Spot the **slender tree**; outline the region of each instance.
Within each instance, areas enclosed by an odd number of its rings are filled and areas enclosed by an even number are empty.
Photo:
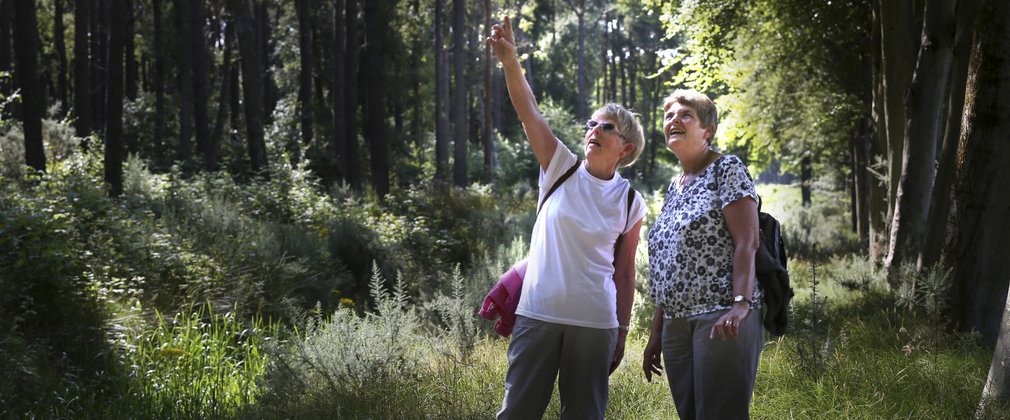
[[[464,54],[465,13],[465,0],[454,0],[452,29],[453,35],[453,64],[454,82],[452,91],[454,131],[453,141],[454,145],[453,182],[456,186],[464,187],[468,184],[467,163],[467,126],[468,122],[467,109],[467,83],[465,77],[465,68],[468,63]]]
[[[344,74],[346,64],[345,63],[346,40],[345,33],[345,0],[334,0],[333,22],[334,36],[332,53],[333,57],[332,86],[331,95],[333,103],[333,132],[331,141],[339,172],[341,178],[346,180],[345,154],[347,153],[345,120],[346,116],[346,82]]]
[[[60,104],[61,113],[65,114],[69,108],[68,97],[68,74],[66,52],[66,48],[64,36],[65,29],[63,20],[64,10],[64,0],[54,0],[54,14],[53,18],[54,22],[54,47],[58,62],[57,79],[57,93],[56,97]]]
[[[10,72],[12,69],[13,58],[12,57],[12,32],[13,0],[0,0],[0,72]],[[12,84],[8,78],[0,78],[0,95],[7,97],[13,92]],[[0,115],[4,117],[9,116],[10,110],[4,109]]]
[[[192,64],[192,77],[193,123],[197,149],[206,169],[213,170],[217,165],[215,151],[216,147],[210,143],[210,125],[208,105],[210,90],[208,63],[209,52],[206,46],[204,31],[206,23],[204,1],[193,1],[190,8],[190,28],[191,34],[189,38]]]
[[[585,31],[585,15],[586,13],[585,0],[565,0],[576,16],[577,20],[577,85],[578,99],[576,105],[576,115],[581,117],[587,115],[586,106],[587,108],[585,88],[584,55]]]
[[[106,115],[108,119],[106,126],[106,137],[104,159],[104,177],[110,188],[109,194],[114,197],[120,196],[123,191],[123,108],[124,89],[123,66],[126,12],[123,7],[114,6],[110,3],[105,4],[110,9],[109,34],[108,84],[108,97],[106,101],[108,108]]]
[[[434,17],[435,43],[434,47],[436,82],[435,97],[436,145],[435,149],[436,169],[435,180],[445,182],[448,178],[449,130],[449,121],[447,109],[449,74],[443,40],[442,17],[444,6],[444,0],[435,0]]]
[[[192,154],[192,142],[194,126],[194,99],[193,66],[194,57],[196,53],[193,49],[192,8],[196,2],[188,0],[175,0],[176,17],[179,29],[178,35],[180,48],[177,85],[179,96],[178,120],[179,124],[178,143],[176,153],[177,159],[184,161],[190,158]]]
[[[74,99],[75,129],[77,137],[85,137],[90,135],[92,118],[90,112],[91,97],[90,99],[91,86],[88,31],[88,26],[90,19],[90,9],[89,0],[75,0],[74,15]],[[13,0],[2,0],[8,2]]]
[[[312,99],[312,85],[314,61],[313,56],[313,45],[312,14],[313,6],[310,0],[296,0],[295,4],[299,30],[299,55],[300,61],[298,97],[301,128],[301,138],[302,148],[307,148],[313,139],[313,119],[314,113]],[[299,161],[299,153],[296,149],[295,159]]]
[[[124,35],[124,50],[125,62],[124,66],[125,88],[125,96],[132,101],[137,99],[139,89],[138,82],[138,65],[136,57],[136,42],[135,38],[136,16],[136,5],[134,0],[125,0],[122,6],[125,10],[126,14],[125,30]]]
[[[366,92],[365,101],[365,139],[368,144],[370,154],[372,187],[380,197],[384,197],[389,191],[389,149],[386,137],[386,123],[387,113],[385,101],[385,79],[383,49],[386,44],[386,35],[389,31],[389,13],[384,3],[369,1],[364,4],[365,35],[366,39],[364,52],[365,66],[370,70],[365,73]]]
[[[345,104],[345,138],[346,152],[344,156],[345,177],[349,185],[355,188],[361,188],[361,179],[358,146],[358,69],[359,51],[361,43],[358,34],[358,18],[359,4],[358,0],[345,0],[346,9],[345,14],[346,48],[345,62],[346,66],[344,74],[345,78],[346,99]]]
[[[228,114],[237,112],[236,108],[231,108],[231,84],[233,45],[235,41],[231,24],[226,22],[223,15],[218,15],[215,20],[217,36],[223,36],[223,42],[222,63],[218,73],[219,87],[217,114],[210,139],[210,151],[209,156],[213,157],[214,165],[208,164],[208,170],[218,170],[216,159],[222,141],[224,129],[228,124]]]
[[[495,98],[492,94],[492,70],[491,72],[492,60],[489,45],[484,44],[483,62],[483,94],[482,133],[484,161],[484,172],[486,181],[491,181],[493,177],[493,172],[496,165],[495,152],[494,144],[492,134],[492,124],[491,111]],[[484,0],[483,4],[484,12],[484,34],[490,34],[491,30],[491,4],[490,0]]]
[[[242,83],[248,147],[251,169],[254,173],[267,175],[266,149],[264,138],[263,111],[263,68],[260,60],[259,43],[257,37],[256,24],[252,17],[247,0],[228,0],[229,8],[234,16],[236,32],[242,69]]]
[[[935,172],[935,161],[937,145],[942,139],[942,112],[952,60],[955,23],[955,0],[931,0],[926,3],[918,60],[911,85],[905,98],[905,126],[901,176],[897,192],[897,201],[891,226],[889,253],[885,263],[896,274],[901,264],[914,261],[921,250],[926,230],[925,226]]]
[[[167,154],[165,137],[165,100],[164,89],[166,60],[165,55],[163,21],[163,0],[152,0],[153,38],[154,69],[153,86],[155,100],[154,109],[154,147],[158,155],[162,160]],[[167,163],[161,160],[162,164]]]
[[[37,26],[36,5],[34,0],[14,0],[14,34],[15,74],[21,93],[23,107],[22,112],[25,158],[26,164],[39,171],[46,171],[46,159],[43,146],[42,135],[42,120],[44,109],[44,101],[38,69],[39,40]]]

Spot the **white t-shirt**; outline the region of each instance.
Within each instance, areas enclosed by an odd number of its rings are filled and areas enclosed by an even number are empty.
[[[543,321],[562,324],[603,329],[617,327],[616,306],[616,287],[613,280],[614,270],[614,247],[619,236],[632,228],[645,214],[644,199],[636,192],[628,218],[627,195],[631,184],[617,173],[611,180],[601,180],[588,173],[583,162],[573,175],[563,182],[543,206],[532,232],[528,265],[516,314]],[[577,156],[558,140],[557,147],[546,172],[540,174],[540,201],[549,188],[576,162]]]

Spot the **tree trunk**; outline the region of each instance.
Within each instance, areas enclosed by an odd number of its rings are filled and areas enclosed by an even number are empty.
[[[1010,315],[1007,282],[1010,272],[1006,263],[1010,255],[1010,242],[1006,241],[1010,226],[1006,213],[1010,199],[1005,193],[1010,186],[1010,149],[1006,143],[1006,134],[1010,126],[1010,110],[1002,103],[1010,92],[1010,69],[1005,64],[1010,57],[1010,4],[1004,1],[986,0],[979,11],[967,86],[962,135],[960,139],[956,164],[958,177],[954,188],[952,220],[956,221],[951,231],[953,238],[944,250],[955,252],[951,257],[965,257],[965,259],[946,259],[954,264],[954,283],[961,293],[959,299],[964,330],[975,326],[989,339],[998,332],[994,355],[979,405],[978,418],[985,418],[990,409],[1007,407],[1010,403]]]
[[[886,162],[887,146],[887,130],[883,65],[880,16],[880,6],[879,1],[873,1],[873,28],[871,32],[872,73],[873,79],[873,97],[871,110],[873,121],[873,135],[870,140],[867,163],[874,168],[868,176],[868,185],[867,198],[869,223],[868,252],[870,260],[875,263],[881,262],[886,255],[886,227],[885,216],[888,210],[887,195],[887,190],[885,182],[887,169],[873,166],[878,160]]]
[[[299,111],[301,126],[301,148],[307,148],[311,143],[313,136],[313,130],[312,77],[314,64],[311,14],[314,7],[310,4],[310,0],[296,0],[295,4],[298,23],[299,37],[299,55],[300,61],[298,97],[299,103]],[[294,158],[296,164],[300,159],[299,146],[295,143]]]
[[[951,64],[955,24],[954,15],[954,0],[930,0],[926,6],[918,59],[913,80],[905,99],[905,113],[906,117],[901,177],[897,192],[897,201],[891,226],[890,245],[885,265],[893,276],[902,265],[913,261],[921,251],[935,170],[935,163],[937,144],[941,139],[941,117]]]
[[[104,136],[106,119],[104,114],[106,110],[105,104],[107,86],[106,61],[108,52],[106,44],[107,37],[107,13],[109,9],[104,5],[109,0],[92,0],[92,5],[90,26],[91,74],[92,126],[97,131]]]
[[[54,47],[58,62],[57,85],[57,98],[60,103],[61,114],[65,114],[69,108],[68,97],[68,74],[66,54],[66,48],[64,36],[64,24],[63,20],[64,10],[64,0],[54,0]]]
[[[168,154],[165,139],[165,106],[164,83],[166,79],[165,74],[165,49],[164,44],[162,0],[152,0],[154,55],[154,77],[153,88],[155,100],[154,125],[154,146],[158,159],[162,165],[168,164],[164,160]]]
[[[385,36],[389,29],[389,15],[385,5],[370,0],[364,6],[366,46],[363,52],[368,70],[365,75],[366,85],[365,137],[369,146],[372,186],[381,199],[389,192],[389,150],[386,137],[386,123],[387,113],[385,103],[385,66],[383,62],[383,51],[386,41]]]
[[[812,203],[812,192],[811,188],[812,182],[812,167],[811,160],[809,153],[805,153],[801,160],[801,175],[800,179],[801,183],[801,205],[804,207],[810,207]]]
[[[263,115],[265,124],[271,122],[273,118],[272,114],[279,99],[279,89],[273,77],[273,65],[272,58],[273,44],[271,36],[271,30],[272,26],[270,21],[269,2],[261,0],[254,1],[255,12],[255,16],[253,20],[256,24],[257,38],[259,45],[258,53],[261,54],[260,61],[264,84],[263,89]]]
[[[88,49],[88,24],[90,20],[90,11],[89,0],[75,0],[74,13],[74,98],[75,132],[78,137],[85,137],[90,135],[91,131],[90,64]],[[8,3],[13,0],[2,0]]]
[[[44,151],[42,137],[42,119],[45,108],[38,68],[39,41],[37,26],[36,5],[34,0],[14,0],[14,34],[15,76],[21,91],[23,132],[25,153],[25,162],[37,171],[46,171],[46,157]]]
[[[178,74],[179,109],[179,134],[176,155],[178,160],[185,161],[191,157],[192,151],[192,141],[194,126],[194,109],[193,59],[196,53],[193,49],[192,8],[195,2],[188,0],[176,0],[176,17],[179,24],[179,44],[181,48],[179,59]]]
[[[411,97],[410,104],[412,117],[411,122],[410,136],[414,139],[414,146],[416,150],[421,150],[424,143],[422,134],[423,126],[423,105],[428,99],[422,96],[420,89],[422,84],[420,72],[422,71],[421,58],[424,52],[423,37],[413,37],[410,56],[411,62],[410,82],[411,90]],[[420,0],[411,0],[411,11],[413,15],[421,15]]]
[[[485,182],[490,183],[493,179],[494,169],[496,165],[495,150],[492,134],[491,114],[492,104],[496,98],[492,96],[492,72],[491,70],[492,62],[490,46],[485,43],[483,58],[484,62],[483,99],[484,111],[482,117],[482,135],[483,141],[484,163]],[[490,0],[484,0],[484,34],[491,34],[491,5]]]
[[[436,181],[444,182],[448,180],[449,124],[447,109],[449,74],[443,40],[442,18],[444,6],[443,0],[435,0],[435,25],[435,44],[434,48],[436,80],[435,114],[436,124],[436,172],[435,177]]]
[[[211,155],[215,158],[212,166],[208,164],[208,170],[214,171],[220,168],[216,158],[223,140],[224,127],[228,125],[228,114],[238,112],[234,107],[230,109],[230,95],[231,87],[230,78],[232,71],[232,60],[234,37],[230,22],[226,23],[223,16],[218,15],[217,20],[217,27],[223,30],[223,44],[222,63],[219,72],[219,93],[217,113],[214,126],[210,137]]]
[[[13,63],[12,48],[12,36],[13,0],[0,0],[0,72],[11,72]],[[4,98],[9,97],[13,90],[11,82],[9,78],[0,78],[0,93]],[[0,117],[5,118],[11,118],[11,109],[3,108],[0,112]]]
[[[853,170],[855,221],[855,232],[860,243],[864,244],[868,241],[869,233],[868,189],[871,182],[868,178],[868,150],[873,137],[873,120],[867,115],[859,124],[858,133],[854,136],[853,146],[854,166]]]
[[[345,123],[346,131],[345,140],[346,150],[345,159],[346,177],[348,184],[355,188],[361,188],[361,179],[358,146],[358,124],[357,75],[360,41],[358,34],[358,0],[346,0],[345,26],[346,30],[346,62],[345,81],[346,97],[345,106],[346,116]]]
[[[468,61],[464,53],[465,12],[465,0],[454,0],[452,29],[453,35],[453,58],[454,82],[452,94],[453,100],[453,120],[454,132],[453,141],[454,145],[453,182],[456,186],[463,187],[468,186],[467,161],[467,126],[468,122],[467,107],[467,89],[464,71]]]
[[[347,169],[345,165],[346,145],[346,127],[345,123],[346,113],[345,107],[346,93],[344,72],[345,68],[345,56],[346,46],[344,9],[345,5],[344,0],[334,0],[333,26],[334,30],[333,47],[333,58],[332,87],[331,94],[333,102],[332,107],[333,122],[332,145],[340,179],[346,180]]]
[[[119,197],[123,191],[123,103],[124,91],[123,68],[125,28],[126,14],[123,6],[106,3],[110,13],[109,28],[109,41],[108,45],[109,57],[107,62],[108,74],[108,97],[106,101],[107,107],[106,138],[104,160],[104,177],[110,188],[109,194],[113,197]]]
[[[880,0],[880,13],[884,94],[884,105],[888,152],[888,212],[885,220],[892,221],[896,200],[897,189],[901,173],[902,153],[904,145],[904,129],[906,121],[903,99],[912,79],[916,55],[914,35],[918,27],[913,26],[912,0]]]
[[[266,174],[266,154],[264,138],[263,115],[263,69],[260,59],[259,43],[257,37],[257,30],[249,9],[249,3],[245,0],[228,0],[229,5],[234,17],[242,69],[242,80],[248,148],[252,172],[259,174]]]
[[[950,215],[948,220],[947,237],[942,253],[944,260],[952,264],[954,292],[951,318],[957,320],[959,329],[966,331],[977,330],[991,345],[999,332],[1001,315],[1005,305],[1010,275],[1005,262],[1010,258],[1010,220],[1007,216],[1010,198],[1005,192],[1010,190],[1010,149],[1006,141],[1006,134],[1010,128],[1010,110],[1002,102],[1010,93],[1010,67],[1005,65],[1010,59],[1010,5],[1001,1],[985,1],[979,11],[967,81],[961,134],[955,159],[955,183],[952,190]]]
[[[126,25],[124,34],[125,76],[125,95],[132,101],[137,99],[138,93],[138,69],[136,57],[135,27],[136,19],[136,7],[133,0],[127,0],[123,6],[126,10]]]
[[[934,264],[938,261],[945,234],[945,225],[949,212],[951,186],[953,182],[954,158],[961,129],[961,118],[965,99],[964,95],[968,70],[968,61],[971,51],[972,33],[979,5],[979,0],[959,0],[956,15],[958,19],[953,51],[954,56],[950,80],[945,131],[931,197],[929,215],[926,225],[927,232],[925,241],[917,262],[917,268],[921,270]]]
[[[205,169],[212,170],[217,166],[215,149],[210,140],[210,124],[208,106],[210,89],[208,62],[209,52],[206,47],[204,32],[205,22],[205,7],[203,1],[193,1],[190,9],[191,17],[190,21],[192,61],[192,79],[193,83],[192,90],[194,131],[197,149],[200,154]]]

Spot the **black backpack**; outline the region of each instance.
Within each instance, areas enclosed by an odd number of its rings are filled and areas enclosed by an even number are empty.
[[[774,217],[767,213],[761,212],[761,200],[758,196],[759,245],[755,255],[755,269],[757,281],[763,292],[763,325],[767,331],[776,336],[784,335],[788,322],[789,304],[794,295],[790,282],[787,267],[787,258],[784,241],[782,237],[780,224]],[[717,166],[717,180],[721,179],[719,172],[722,166]]]
[[[766,330],[777,337],[784,334],[787,326],[788,318],[788,307],[794,293],[791,287],[787,267],[787,258],[784,241],[781,235],[781,225],[772,215],[760,211],[761,203],[759,197],[758,208],[758,221],[760,232],[759,245],[755,257],[755,268],[757,280],[764,294],[763,305],[763,323]]]

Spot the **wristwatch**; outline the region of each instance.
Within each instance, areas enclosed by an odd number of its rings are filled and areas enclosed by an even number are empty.
[[[753,303],[751,299],[747,298],[742,295],[737,295],[733,297],[733,302],[736,303],[741,302],[745,302],[750,306],[748,307],[753,307]]]

